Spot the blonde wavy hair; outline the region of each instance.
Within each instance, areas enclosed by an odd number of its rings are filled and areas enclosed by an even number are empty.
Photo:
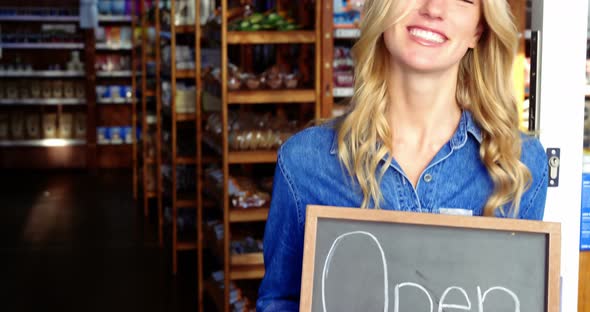
[[[498,208],[502,215],[517,217],[521,198],[530,183],[531,175],[526,166],[520,162],[521,144],[517,103],[512,78],[512,68],[518,43],[518,34],[507,0],[482,0],[482,24],[484,29],[477,46],[466,53],[460,62],[456,95],[457,102],[465,109],[470,111],[475,121],[481,129],[483,139],[480,149],[480,157],[496,187],[484,206],[484,216],[494,216]],[[341,162],[360,187],[364,196],[362,206],[379,208],[382,200],[379,184],[392,159],[388,158],[376,176],[376,171],[380,162],[391,150],[391,130],[387,120],[388,100],[387,82],[389,69],[389,53],[384,43],[383,34],[385,30],[401,20],[411,10],[400,1],[392,0],[366,0],[361,25],[362,36],[352,49],[355,65],[355,91],[352,99],[353,107],[350,113],[343,119],[338,128],[338,155]],[[503,207],[510,202],[509,213]]]

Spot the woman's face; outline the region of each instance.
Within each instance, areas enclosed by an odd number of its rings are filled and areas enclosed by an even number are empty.
[[[401,0],[406,2],[409,12],[400,22],[389,28],[384,33],[384,40],[391,57],[391,61],[404,70],[410,70],[422,72],[431,72],[444,71],[456,67],[469,48],[474,48],[480,36],[482,27],[480,23],[481,13],[481,0],[421,0],[411,1]]]

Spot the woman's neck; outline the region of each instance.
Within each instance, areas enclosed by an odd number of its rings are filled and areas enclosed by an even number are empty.
[[[428,74],[415,73],[411,74],[400,74],[393,74],[388,86],[389,94],[389,104],[388,117],[392,131],[394,144],[398,140],[415,142],[428,145],[432,144],[439,145],[448,141],[457,127],[462,110],[456,100],[456,73]]]

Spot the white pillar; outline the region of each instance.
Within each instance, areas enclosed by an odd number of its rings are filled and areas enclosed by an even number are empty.
[[[532,29],[541,29],[541,70],[539,90],[540,110],[538,115],[540,139],[545,148],[561,148],[559,187],[549,187],[544,221],[560,222],[562,227],[561,271],[562,281],[562,311],[577,311],[581,193],[581,181],[583,157],[583,129],[585,90],[585,70],[588,12],[588,2],[577,0],[570,1],[556,0],[532,0],[533,10],[533,18]]]

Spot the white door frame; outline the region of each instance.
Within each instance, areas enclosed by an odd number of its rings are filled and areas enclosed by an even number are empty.
[[[583,156],[583,125],[584,119],[586,50],[588,15],[588,2],[577,0],[532,0],[533,11],[532,30],[541,30],[541,55],[539,83],[539,130],[540,140],[545,148],[559,148],[561,152],[559,179],[559,187],[549,187],[544,221],[560,222],[562,231],[561,266],[562,286],[561,293],[562,297],[561,311],[568,312],[577,311],[579,258],[580,215],[581,205],[581,187]]]

